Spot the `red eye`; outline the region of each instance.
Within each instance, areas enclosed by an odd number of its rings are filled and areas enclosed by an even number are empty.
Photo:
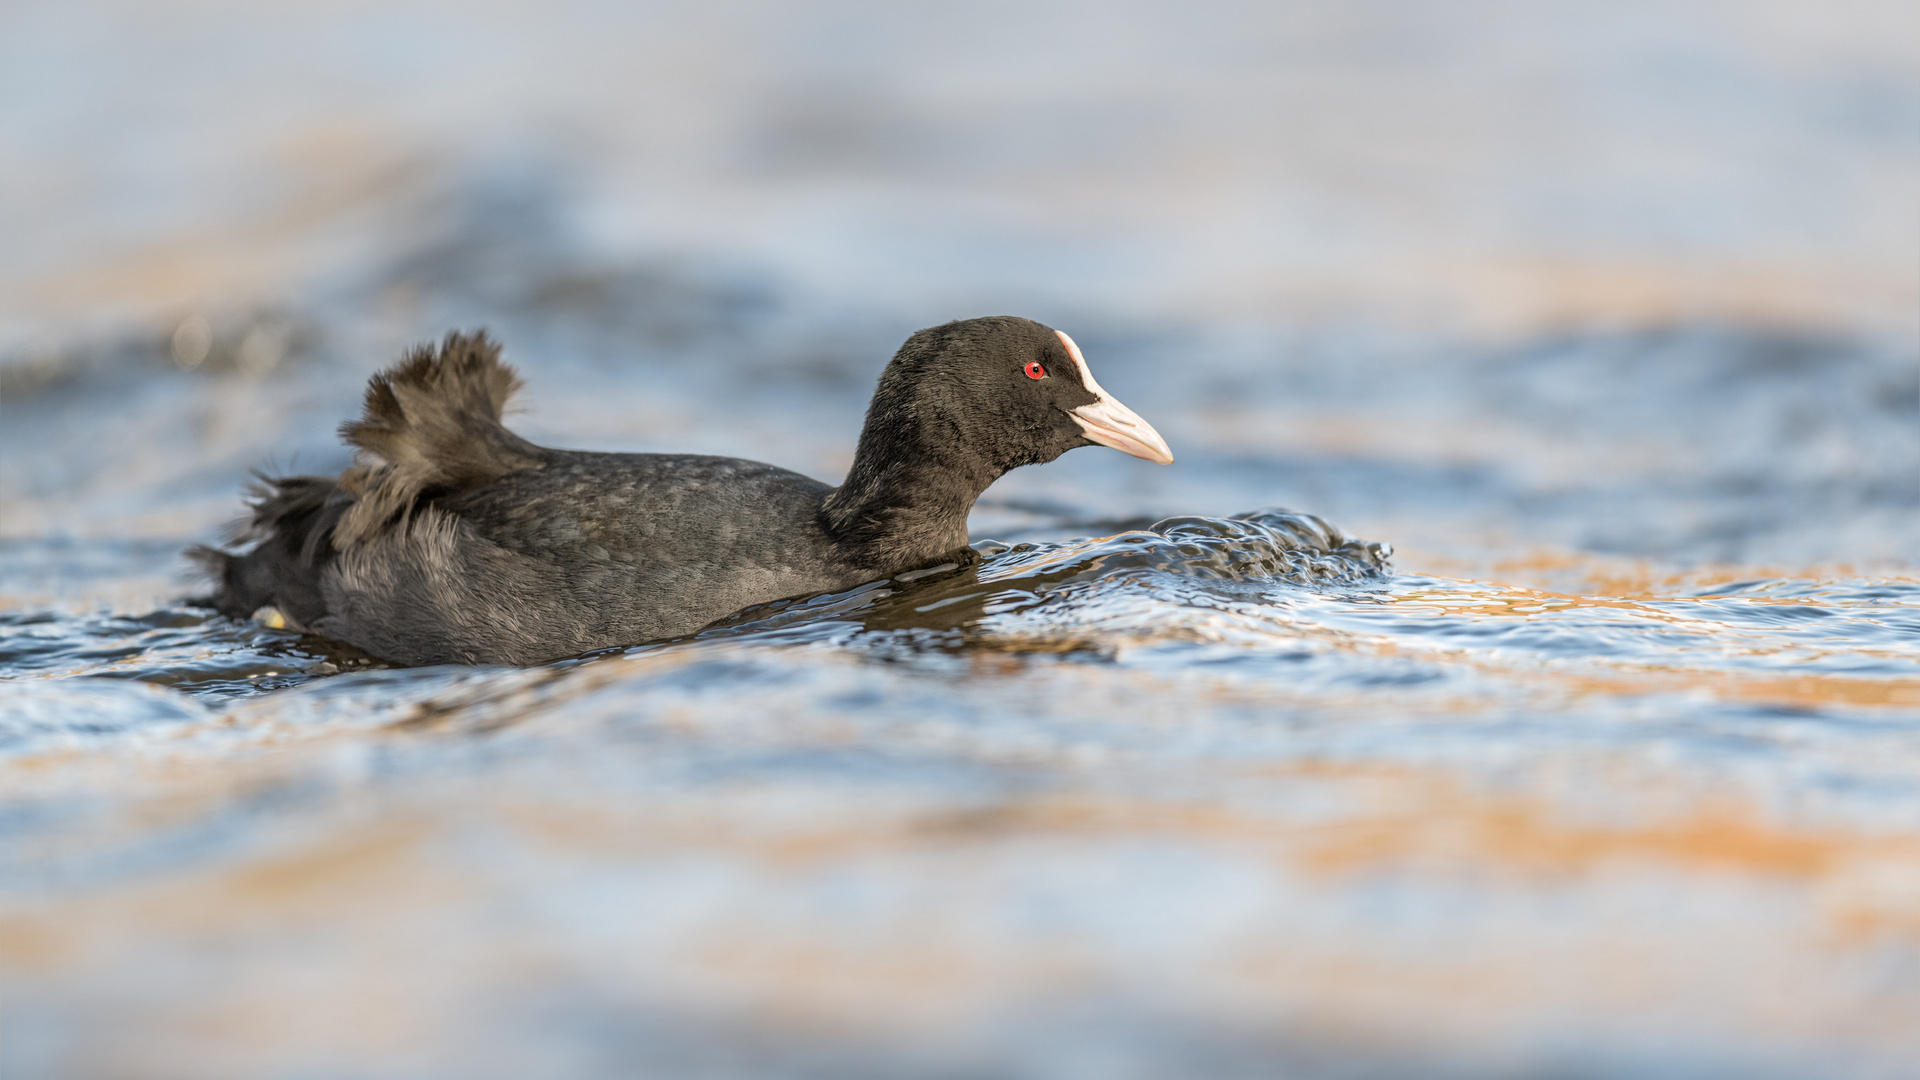
[[[1047,373],[1046,370],[1041,363],[1034,361],[1027,364],[1024,369],[1024,373],[1031,379],[1038,380],[1046,377]]]

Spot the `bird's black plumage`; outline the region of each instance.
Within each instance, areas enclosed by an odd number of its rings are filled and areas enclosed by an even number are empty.
[[[910,337],[880,377],[848,476],[838,489],[775,466],[724,457],[567,451],[534,446],[506,429],[499,418],[519,381],[484,331],[416,349],[369,384],[363,418],[341,427],[359,457],[339,478],[303,476],[263,479],[233,553],[200,547],[193,553],[216,581],[209,604],[238,619],[271,604],[293,624],[403,663],[529,663],[694,631],[742,607],[779,598],[841,588],[950,558],[967,544],[966,517],[979,493],[1012,467],[1051,461],[1070,448],[1101,442],[1153,460],[1172,460],[1157,433],[1101,390],[1070,338],[1028,319],[992,317],[947,323]]]

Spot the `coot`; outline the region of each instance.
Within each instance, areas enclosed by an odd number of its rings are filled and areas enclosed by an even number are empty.
[[[502,408],[521,383],[486,333],[449,334],[438,347],[419,347],[370,381],[362,418],[340,429],[358,457],[342,475],[264,478],[234,543],[246,552],[193,551],[216,585],[206,603],[237,619],[271,604],[293,625],[401,663],[537,663],[601,648],[685,634],[750,604],[854,585],[962,556],[969,510],[982,491],[1011,468],[1050,461],[1071,448],[1098,443],[1162,464],[1173,456],[1155,429],[1101,389],[1070,337],[1029,319],[1002,316],[951,322],[912,334],[880,376],[848,476],[838,488],[759,462],[714,456],[599,453],[537,447],[501,425]]]

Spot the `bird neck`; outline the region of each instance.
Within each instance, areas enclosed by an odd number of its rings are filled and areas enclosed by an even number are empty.
[[[966,444],[948,424],[898,426],[871,415],[845,482],[828,496],[822,508],[822,522],[836,541],[856,548],[860,562],[883,573],[931,564],[967,545],[967,518],[978,496],[1003,473]]]

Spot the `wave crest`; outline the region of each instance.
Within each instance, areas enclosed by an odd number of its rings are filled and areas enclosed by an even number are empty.
[[[1186,585],[1152,589],[1160,618],[1174,624],[1183,621],[1166,607],[1218,613],[1225,598],[1207,596],[1203,581],[1315,587],[1351,586],[1384,579],[1389,572],[1390,546],[1351,538],[1318,516],[1270,508],[1228,518],[1181,516],[1165,519],[1146,529],[1058,544],[976,542],[966,560],[914,571],[840,592],[784,600],[745,609],[704,630],[699,637],[755,636],[795,641],[846,640],[849,634],[885,632],[940,649],[1018,637],[1030,641],[1071,624],[1079,641],[1111,620],[1139,633],[1138,585]],[[1237,590],[1231,606],[1243,606],[1252,598]]]

